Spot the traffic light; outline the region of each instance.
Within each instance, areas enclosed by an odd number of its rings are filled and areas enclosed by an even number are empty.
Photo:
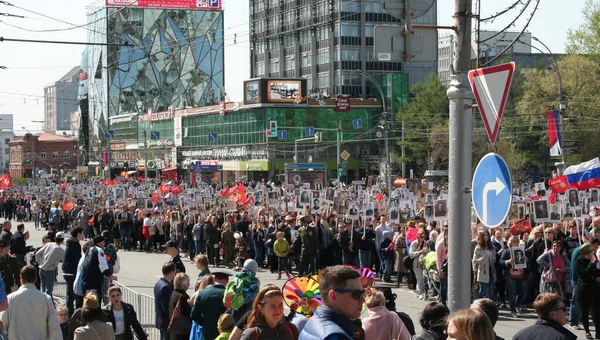
[[[277,121],[270,121],[270,129],[269,127],[270,132],[270,136],[277,136]]]
[[[385,132],[389,129],[389,126],[387,120],[387,112],[381,112],[379,118],[379,122],[377,126],[376,136],[379,138],[383,137]]]

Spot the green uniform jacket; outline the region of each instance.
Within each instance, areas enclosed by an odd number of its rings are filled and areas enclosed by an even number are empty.
[[[225,313],[226,309],[224,305],[223,300],[225,290],[225,286],[219,284],[215,284],[199,292],[194,304],[191,315],[192,320],[202,326],[203,339],[208,340],[214,340],[219,334],[217,327],[218,320],[221,314]]]
[[[11,287],[20,285],[20,279],[19,266],[16,257],[8,254],[4,256],[0,256],[0,269],[4,283],[5,283],[6,293],[9,294],[11,293]]]
[[[301,239],[302,243],[302,252],[304,253],[307,251],[313,253],[312,255],[316,255],[316,250],[319,249],[318,235],[318,231],[312,227],[307,226],[305,227],[301,227],[299,231],[299,235]]]

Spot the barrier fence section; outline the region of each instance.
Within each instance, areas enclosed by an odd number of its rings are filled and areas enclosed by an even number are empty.
[[[122,292],[122,301],[132,305],[137,315],[137,318],[150,340],[160,340],[160,331],[155,328],[155,314],[154,297],[145,294],[139,293],[116,281],[114,281],[114,285],[118,286]],[[56,282],[53,289],[53,297],[57,305],[63,305],[66,303],[67,293],[67,288],[61,271],[59,268]],[[103,298],[103,305],[106,305],[109,301],[107,292],[110,284],[108,278],[105,278],[103,286],[103,290],[102,294]]]

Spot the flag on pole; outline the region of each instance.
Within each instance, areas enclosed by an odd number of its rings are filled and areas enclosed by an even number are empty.
[[[549,143],[550,147],[550,156],[561,156],[562,154],[561,139],[559,127],[559,110],[547,110],[548,122]]]
[[[239,184],[241,185],[234,186],[226,189],[222,191],[221,196],[226,198],[229,199],[235,200],[237,203],[244,202],[246,198],[245,189],[244,185]]]
[[[3,190],[8,188],[12,186],[12,182],[11,179],[10,174],[5,174],[0,177],[0,190]]]
[[[571,188],[575,188],[580,190],[584,190],[592,188],[600,188],[600,159],[597,157],[587,162],[576,165],[570,166],[566,169],[564,174],[567,178],[569,184]]]

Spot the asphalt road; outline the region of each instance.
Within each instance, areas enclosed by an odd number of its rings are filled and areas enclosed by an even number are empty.
[[[139,293],[153,296],[153,287],[160,276],[162,264],[169,260],[169,256],[164,253],[152,253],[119,251],[121,270],[117,275],[119,283]],[[412,291],[407,289],[403,286],[395,289],[395,284],[388,284],[378,281],[375,286],[390,286],[397,297],[396,303],[397,309],[410,315],[418,331],[421,328],[418,321],[422,310],[428,302],[418,299]],[[523,314],[519,319],[511,318],[509,309],[501,309],[500,317],[495,328],[498,335],[506,339],[511,339],[520,330],[534,323],[537,317],[532,311]],[[277,280],[277,274],[272,274],[267,270],[262,269],[258,275],[262,285],[269,284],[275,284],[282,287],[286,279]],[[30,231],[31,237],[28,244],[39,246],[45,231],[35,231],[32,223],[26,223],[26,230]],[[186,258],[182,259],[193,284],[199,272],[193,264]],[[584,339],[585,335],[582,330],[573,332],[580,338]],[[364,311],[362,318],[368,316],[368,312]],[[13,231],[16,231],[16,223],[13,223]]]

